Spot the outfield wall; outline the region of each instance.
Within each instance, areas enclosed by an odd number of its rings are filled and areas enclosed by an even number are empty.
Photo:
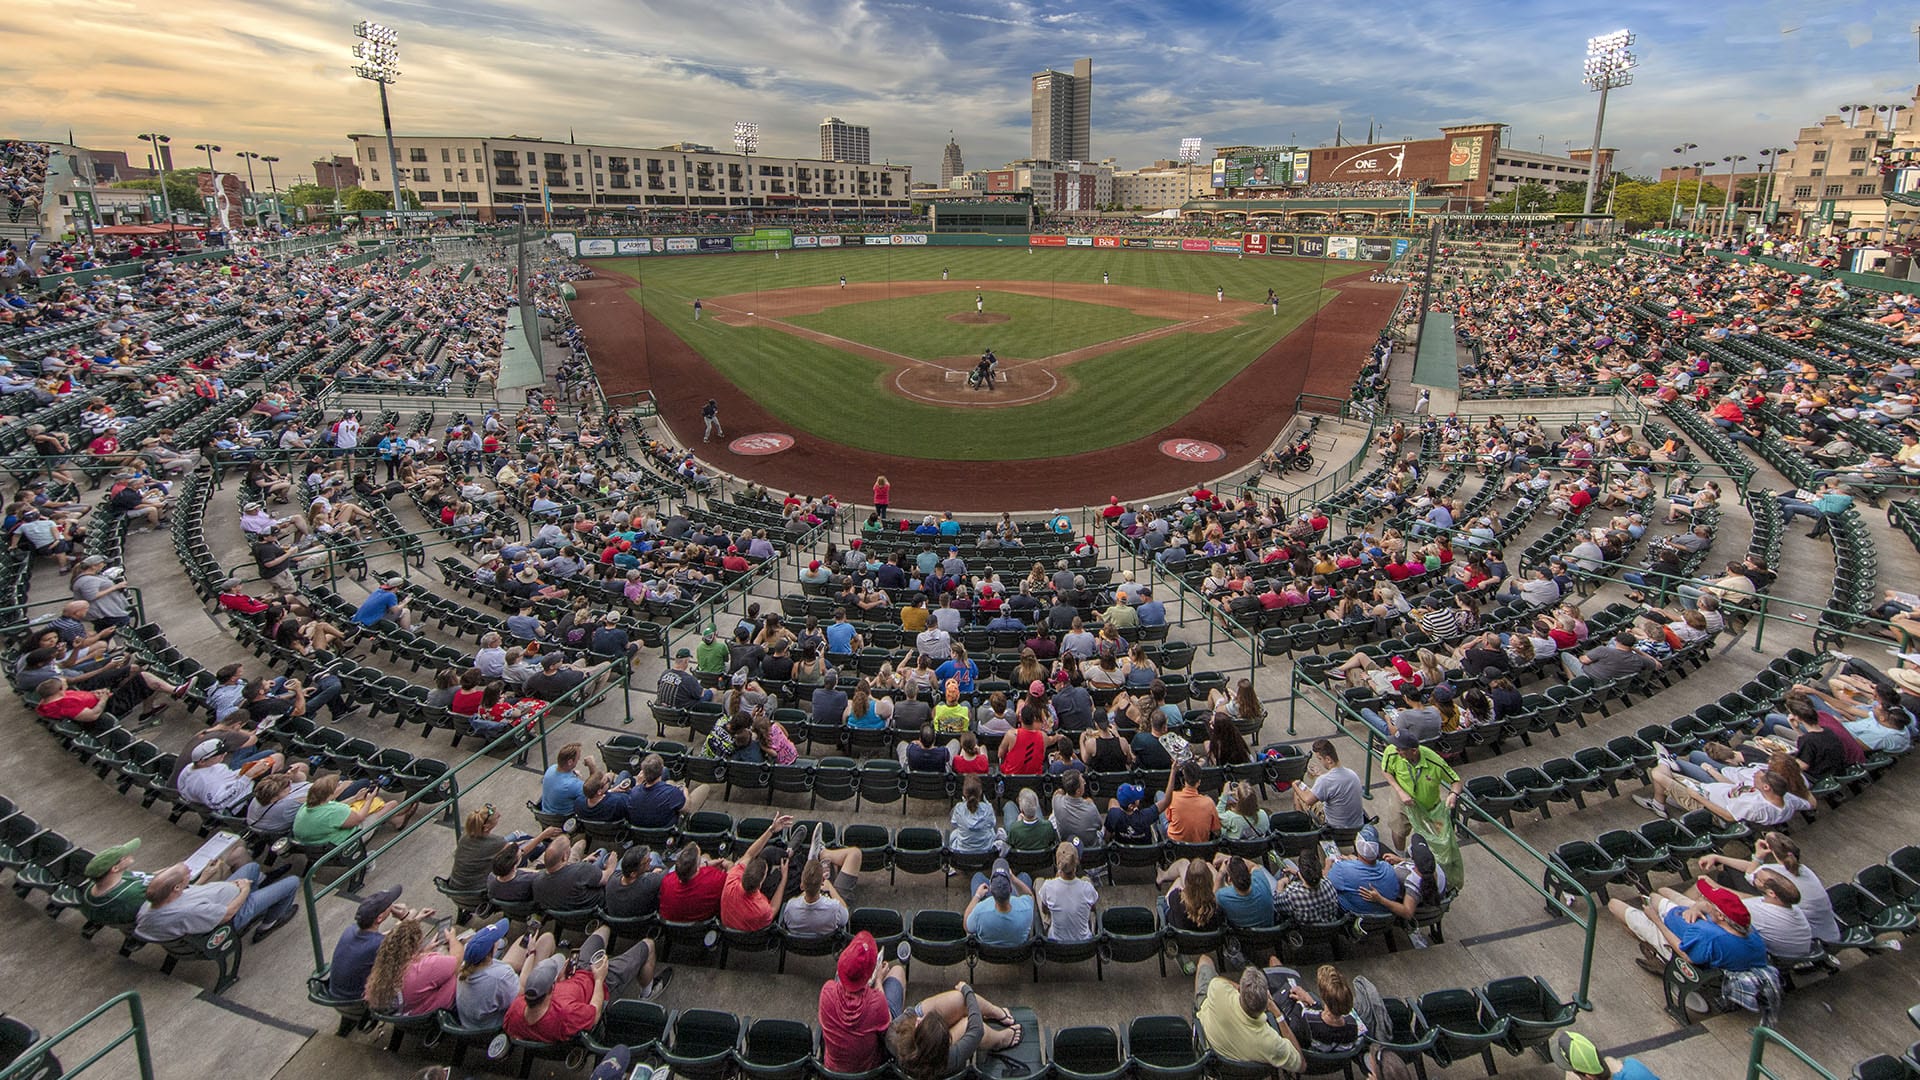
[[[579,237],[559,231],[550,238],[581,258],[662,256],[843,248],[966,246],[1047,249],[1143,250],[1241,256],[1247,255],[1385,262],[1404,255],[1414,241],[1411,237],[1356,234],[1299,234],[1254,232],[1231,238],[1159,237],[1058,234],[993,235],[976,233],[810,234],[764,227],[744,236],[683,236]]]

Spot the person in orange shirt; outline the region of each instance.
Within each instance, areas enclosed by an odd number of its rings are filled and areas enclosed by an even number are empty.
[[[794,817],[782,814],[776,817],[733,866],[727,872],[720,899],[721,924],[728,929],[747,931],[764,929],[772,923],[775,911],[769,896],[762,889],[770,871],[763,854],[771,838],[792,825]],[[782,856],[778,882],[772,894],[784,900],[790,860]]]
[[[1216,805],[1199,790],[1200,770],[1197,764],[1190,760],[1170,768],[1166,808],[1168,840],[1189,843],[1204,843],[1217,837],[1222,829]]]

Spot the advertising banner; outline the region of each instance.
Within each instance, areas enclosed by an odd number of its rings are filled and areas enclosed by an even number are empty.
[[[1206,239],[1192,238],[1188,238],[1180,240],[1180,250],[1192,252],[1206,252],[1212,250],[1212,242]]]
[[[77,190],[73,192],[73,202],[76,210],[75,219],[89,226],[98,221],[93,192]]]
[[[549,239],[564,250],[573,247],[576,242],[576,235],[570,231],[556,231],[549,234]]]
[[[1249,233],[1242,236],[1242,250],[1247,253],[1262,254],[1267,253],[1267,235],[1258,233]]]
[[[1231,240],[1217,240],[1211,242],[1206,249],[1214,253],[1230,253],[1239,254],[1243,251],[1240,242]]]
[[[1154,246],[1154,242],[1151,238],[1139,237],[1125,238],[1124,247],[1135,249],[1150,249]]]
[[[1149,245],[1156,250],[1180,250],[1183,246],[1180,240],[1172,238],[1153,238]]]
[[[1065,247],[1067,243],[1067,237],[1059,235],[1029,235],[1029,245],[1036,247]]]
[[[893,246],[925,246],[928,242],[927,234],[920,233],[912,234],[895,234],[890,237]]]
[[[1094,238],[1089,236],[1070,236],[1065,237],[1066,246],[1073,247],[1090,247],[1094,246]]]
[[[815,248],[819,246],[819,238],[811,235],[797,235],[792,238],[793,248]]]
[[[1294,238],[1289,235],[1266,235],[1267,253],[1273,255],[1290,256],[1295,253]]]
[[[892,238],[889,234],[885,236],[866,236],[861,239],[865,246],[891,246],[892,242]]]
[[[665,250],[669,253],[681,253],[694,252],[700,250],[698,238],[688,237],[668,237],[665,242]]]
[[[756,228],[750,235],[733,237],[733,251],[774,251],[791,249],[793,245],[792,229],[782,228]]]
[[[1388,238],[1361,237],[1359,241],[1360,252],[1359,257],[1364,260],[1377,261],[1385,261],[1390,257],[1392,245]]]
[[[1394,238],[1392,246],[1392,254],[1393,258],[1398,258],[1404,255],[1411,246],[1411,238]]]
[[[578,252],[581,257],[600,256],[610,256],[616,254],[617,250],[615,240],[608,238],[583,238],[578,241]]]
[[[818,247],[823,248],[839,247],[843,246],[843,237],[836,235],[823,235],[818,238]]]
[[[729,252],[733,250],[733,237],[724,237],[707,236],[699,238],[698,249],[703,253],[718,253]]]
[[[1228,163],[1228,159],[1216,156],[1213,160],[1212,169],[1212,187],[1217,188],[1226,188],[1226,171]]]
[[[657,253],[660,249],[658,240],[650,238],[623,238],[616,241],[616,248],[619,255],[648,255]]]
[[[1302,150],[1294,152],[1293,159],[1293,183],[1303,185],[1310,182],[1309,167],[1311,156],[1310,152]]]
[[[1232,189],[1289,186],[1300,182],[1295,176],[1296,149],[1290,147],[1269,147],[1215,160],[1216,186]]]
[[[1478,137],[1466,139],[1456,139],[1451,142],[1448,155],[1448,180],[1455,181],[1476,179],[1479,174],[1481,162],[1481,141]]]
[[[1097,248],[1117,248],[1122,246],[1120,238],[1107,236],[1093,237],[1093,245]]]
[[[1322,257],[1326,255],[1327,243],[1325,237],[1313,236],[1300,236],[1295,239],[1295,247],[1298,255],[1304,257]]]
[[[1358,245],[1357,238],[1352,236],[1331,236],[1326,239],[1326,257],[1337,259],[1352,259],[1356,257]]]
[[[156,191],[147,195],[149,219],[150,222],[162,222],[166,220],[165,206],[162,195]]]

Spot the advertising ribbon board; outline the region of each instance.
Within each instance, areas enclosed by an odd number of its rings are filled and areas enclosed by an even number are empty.
[[[1212,250],[1212,242],[1205,239],[1187,238],[1180,241],[1180,249],[1189,252],[1207,252]]]
[[[819,245],[819,237],[808,235],[797,235],[792,238],[794,248],[817,248]]]
[[[1036,247],[1065,247],[1067,243],[1067,237],[1060,235],[1029,235],[1029,245]]]
[[[614,239],[598,238],[583,238],[578,241],[578,253],[581,257],[600,256],[610,256],[616,254],[617,248]]]
[[[700,249],[698,238],[690,237],[668,237],[665,243],[665,250],[669,253],[682,253],[695,252]]]
[[[784,228],[756,228],[752,234],[733,238],[732,251],[774,251],[791,249],[793,239],[791,230]]]
[[[1066,245],[1070,247],[1092,247],[1094,238],[1087,236],[1066,236]]]
[[[569,231],[556,231],[549,234],[549,239],[563,249],[574,246],[576,242],[576,235]]]
[[[1214,253],[1231,253],[1238,254],[1242,253],[1242,247],[1239,241],[1212,241],[1205,250],[1209,250]]]
[[[616,240],[616,248],[619,255],[650,255],[659,251],[658,242],[650,238],[624,238]]]
[[[1327,258],[1352,260],[1356,257],[1358,244],[1356,238],[1352,236],[1332,236],[1327,238],[1326,247],[1326,254]]]
[[[912,234],[895,234],[890,237],[893,246],[925,246],[928,242],[927,234],[922,233]]]
[[[1267,235],[1258,233],[1250,233],[1242,235],[1242,250],[1246,253],[1263,254],[1267,253]]]
[[[699,238],[699,250],[703,253],[718,253],[731,252],[733,248],[733,237],[704,236]]]
[[[837,247],[843,246],[843,237],[836,235],[823,235],[818,238],[818,246],[822,248]]]
[[[1325,237],[1311,236],[1301,236],[1296,238],[1296,250],[1299,255],[1305,257],[1325,257],[1327,250],[1327,243]]]
[[[1384,261],[1390,257],[1392,244],[1388,238],[1378,238],[1364,237],[1359,240],[1361,259],[1372,261]]]
[[[1122,246],[1121,239],[1117,237],[1105,236],[1093,237],[1093,246],[1097,248],[1118,248]]]
[[[1180,250],[1183,246],[1182,241],[1172,238],[1152,238],[1150,246],[1156,250]]]
[[[865,246],[891,246],[892,242],[892,237],[889,235],[885,236],[866,236],[861,239]]]
[[[1289,235],[1266,235],[1268,254],[1274,255],[1289,256],[1294,255],[1294,238]]]

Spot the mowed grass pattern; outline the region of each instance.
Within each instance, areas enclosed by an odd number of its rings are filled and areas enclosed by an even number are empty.
[[[641,281],[630,293],[734,384],[793,430],[866,450],[930,459],[995,461],[1045,458],[1119,445],[1163,428],[1192,409],[1335,295],[1323,282],[1363,268],[1350,262],[1080,249],[1029,254],[1022,248],[897,249],[771,253],[587,260]],[[1270,286],[1282,299],[1280,316],[1251,316],[1246,325],[1224,332],[1172,334],[1072,365],[1061,372],[1066,392],[1034,404],[994,409],[951,408],[910,401],[889,389],[892,368],[776,329],[691,320],[692,299],[791,287],[880,280],[938,280],[944,266],[952,279],[1097,282],[1105,270],[1114,283],[1192,293],[1197,314],[1205,314],[1219,285],[1233,298],[1259,303]],[[713,387],[725,410],[730,387]]]
[[[948,316],[974,313],[976,293],[970,289],[837,306],[816,314],[789,317],[785,321],[909,357],[931,360],[943,357],[974,356],[991,347],[1001,360],[1037,359],[1168,325],[1173,321],[1140,315],[1122,308],[1015,293],[983,290],[986,312],[1009,316],[1006,322],[969,324],[952,321]]]

